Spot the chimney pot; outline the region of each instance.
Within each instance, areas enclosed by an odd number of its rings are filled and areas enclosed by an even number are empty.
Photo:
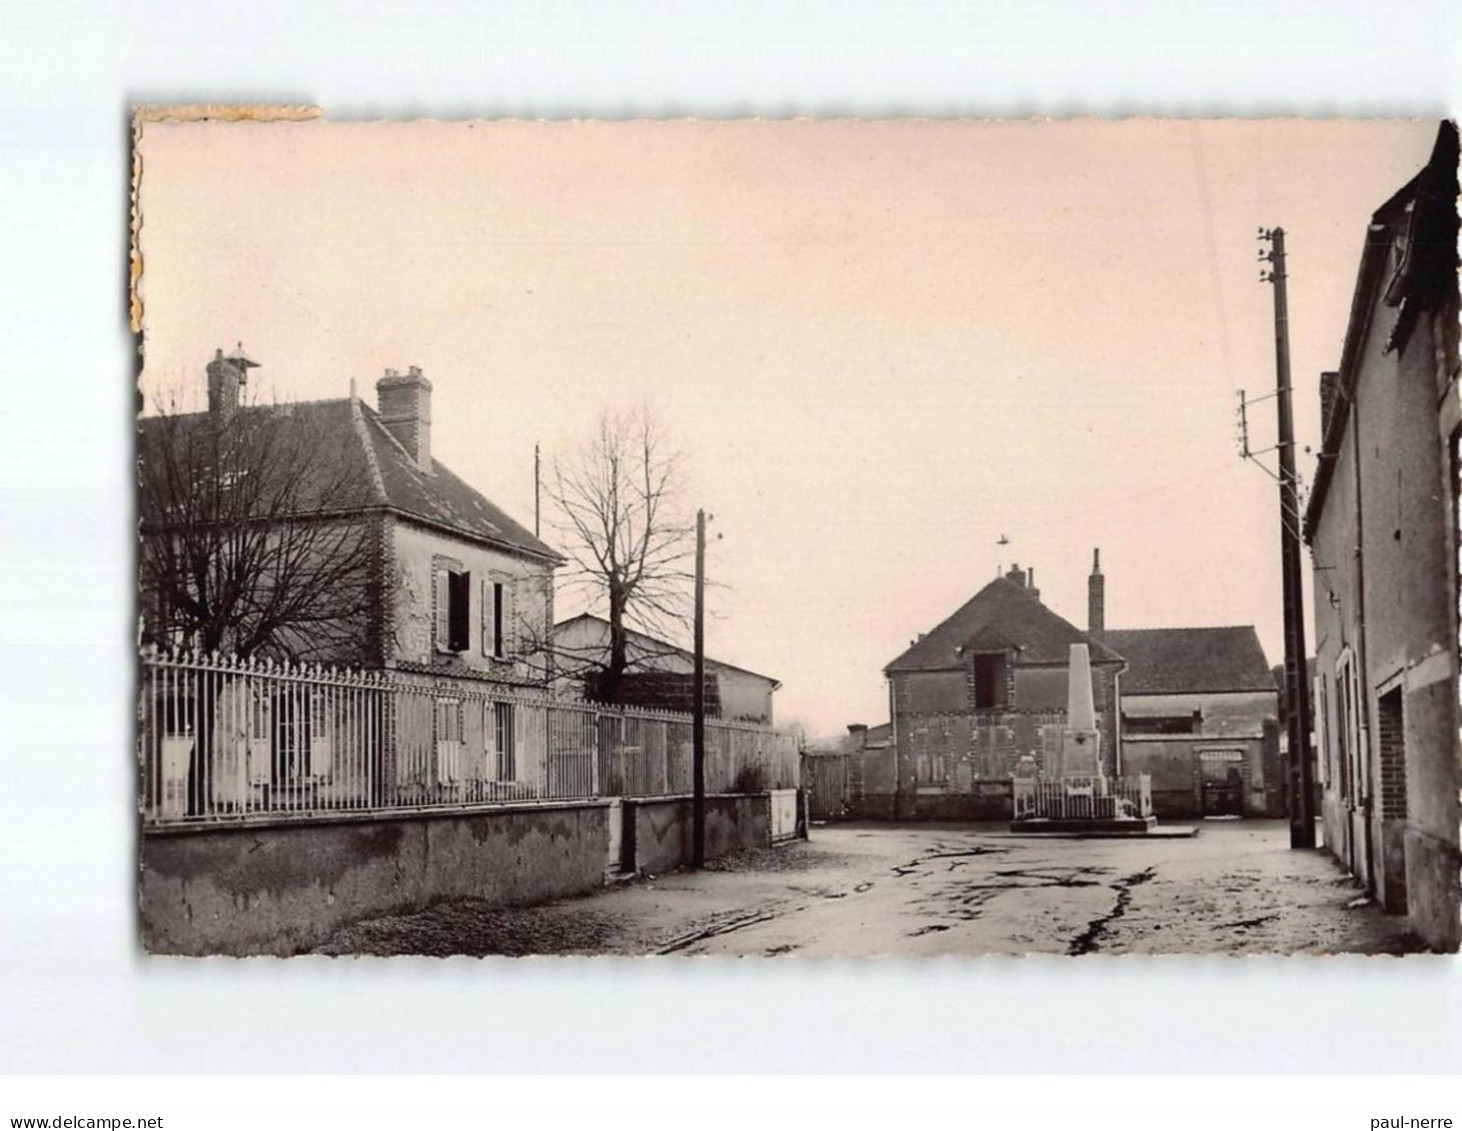
[[[405,376],[388,367],[377,384],[378,412],[382,423],[406,450],[419,470],[428,473],[432,472],[431,437],[431,382],[423,376],[419,367],[411,366]]]
[[[228,420],[239,407],[242,387],[247,380],[247,369],[258,365],[244,354],[241,345],[235,354],[226,358],[221,348],[216,348],[214,359],[206,366],[209,414],[221,420]]]

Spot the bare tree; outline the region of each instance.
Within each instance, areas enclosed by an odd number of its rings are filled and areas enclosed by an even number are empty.
[[[145,636],[153,643],[283,660],[359,662],[368,657],[367,621],[375,580],[358,467],[352,465],[354,434],[342,405],[241,406],[229,413],[162,413],[139,420],[140,579]],[[326,410],[342,414],[339,421],[326,418]]]
[[[591,604],[607,610],[609,646],[576,650],[554,645],[555,670],[571,677],[593,676],[598,696],[608,702],[619,702],[626,671],[630,664],[673,653],[674,641],[688,635],[693,580],[694,528],[682,505],[685,455],[672,444],[663,427],[646,408],[631,412],[604,412],[591,439],[553,460],[547,490],[557,512],[560,541],[572,564],[561,576],[565,591],[579,590]],[[629,641],[631,628],[672,645],[663,652]]]

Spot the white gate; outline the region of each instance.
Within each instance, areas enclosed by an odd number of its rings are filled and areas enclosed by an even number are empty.
[[[797,821],[797,789],[782,789],[770,791],[771,815],[771,837],[774,844],[795,837]]]

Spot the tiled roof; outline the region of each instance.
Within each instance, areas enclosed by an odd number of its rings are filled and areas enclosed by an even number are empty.
[[[1031,590],[1003,577],[990,582],[956,612],[925,635],[884,669],[889,672],[961,669],[968,651],[1018,649],[1019,664],[1067,663],[1071,644],[1087,643],[1092,662],[1118,662],[1122,657],[1044,606]]]
[[[537,555],[561,560],[561,556],[437,460],[433,459],[433,472],[429,476],[419,469],[405,450],[386,429],[373,409],[360,405],[370,453],[379,472],[380,484],[386,503],[399,512],[450,528],[469,537],[505,545]]]
[[[639,659],[673,654],[684,660],[693,661],[693,652],[627,627],[625,631],[629,642],[642,650],[643,655],[637,657],[631,648],[628,658],[632,666]],[[775,678],[706,656],[704,662],[707,670],[725,670],[752,676],[774,685],[774,690],[781,688],[781,682]],[[607,653],[609,621],[592,613],[583,613],[555,624],[555,634],[571,625],[580,622],[592,622],[605,629],[604,646]]]
[[[341,399],[271,406],[255,406],[238,409],[240,413],[269,414],[272,428],[301,430],[328,455],[311,466],[320,482],[313,495],[308,484],[302,494],[302,514],[325,508],[335,512],[381,508],[446,529],[470,540],[480,541],[560,562],[561,556],[435,459],[431,475],[421,471],[369,406]],[[160,442],[165,428],[188,429],[207,419],[206,412],[172,417],[144,417],[138,421],[145,451],[147,441]]]
[[[1241,691],[1275,691],[1275,682],[1253,625],[1240,626],[1107,630],[1102,639],[1125,658],[1128,666],[1120,684],[1124,695]]]

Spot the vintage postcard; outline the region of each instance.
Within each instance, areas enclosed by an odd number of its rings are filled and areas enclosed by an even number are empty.
[[[1457,128],[1448,121],[333,121],[313,110],[205,108],[137,116],[131,307],[141,350],[137,423],[139,904],[144,947],[164,954],[897,956],[1408,953],[1459,949],[1459,493]]]

